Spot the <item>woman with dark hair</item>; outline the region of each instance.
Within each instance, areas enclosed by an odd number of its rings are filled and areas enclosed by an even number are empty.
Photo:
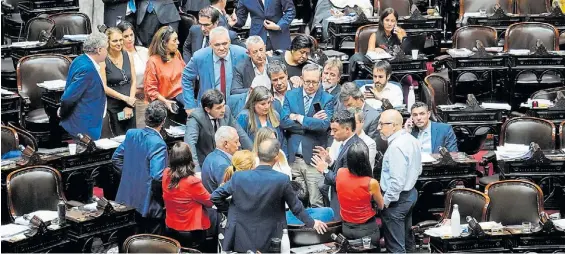
[[[166,210],[166,217],[165,221],[169,235],[174,238],[180,241],[182,246],[191,247],[195,247],[201,242],[205,240],[206,233],[205,232],[211,225],[206,208],[211,208],[213,204],[210,200],[210,195],[203,185],[201,179],[195,176],[195,165],[193,161],[189,146],[183,142],[178,142],[170,149],[169,158],[170,167],[164,170],[162,180],[163,198]]]
[[[135,43],[136,33],[135,35],[134,27],[132,23],[126,21],[122,21],[116,27],[122,31],[123,43],[123,48],[131,55],[133,59],[133,63],[135,67],[135,74],[136,80],[135,84],[136,90],[135,97],[138,101],[136,102],[135,111],[137,126],[137,128],[141,128],[145,127],[144,120],[144,115],[145,109],[147,105],[144,101],[144,88],[143,84],[147,61],[148,61],[149,57],[148,49],[142,46],[136,46]]]
[[[284,62],[287,68],[287,73],[291,83],[295,86],[302,86],[303,82],[301,78],[302,74],[302,69],[306,64],[309,57],[313,50],[314,44],[310,36],[301,34],[292,39],[290,50],[283,51],[283,53],[279,57],[274,59]]]
[[[253,88],[245,105],[243,110],[237,115],[237,122],[246,132],[251,140],[254,142],[255,134],[261,127],[269,127],[276,130],[280,142],[282,138],[279,127],[280,123],[280,116],[272,107],[273,97],[271,92],[268,88],[261,86],[258,87]]]
[[[340,205],[340,213],[343,221],[342,228],[344,236],[349,239],[358,239],[367,236],[371,236],[371,243],[375,246],[379,246],[380,233],[378,226],[375,221],[376,212],[371,201],[375,201],[379,210],[382,210],[384,206],[384,201],[378,181],[372,178],[372,169],[370,164],[368,147],[362,142],[358,142],[351,145],[348,150],[346,155],[347,163],[347,168],[340,168],[336,176],[336,187],[337,195]]]

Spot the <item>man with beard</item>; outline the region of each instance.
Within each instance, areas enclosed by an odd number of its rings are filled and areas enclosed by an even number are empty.
[[[329,58],[325,63],[322,74],[322,85],[324,90],[332,95],[332,96],[336,97],[340,94],[341,88],[340,83],[343,65],[340,59],[334,58]]]
[[[408,119],[405,124],[405,130],[410,133],[420,141],[421,147],[423,153],[439,153],[439,147],[445,147],[450,152],[458,152],[456,137],[451,126],[448,124],[430,121],[431,113],[427,105],[422,102],[416,102],[411,108],[411,118]]]
[[[286,66],[280,61],[276,60],[269,64],[267,72],[270,79],[272,88],[274,95],[275,100],[278,100],[281,104],[284,104],[285,98],[286,93],[294,88],[289,81]]]
[[[389,62],[383,60],[376,63],[373,68],[373,85],[366,85],[362,88],[367,103],[374,108],[377,109],[381,108],[382,103],[382,99],[388,99],[393,106],[394,107],[402,106],[404,98],[402,90],[400,85],[396,85],[389,82],[392,72],[392,68]]]

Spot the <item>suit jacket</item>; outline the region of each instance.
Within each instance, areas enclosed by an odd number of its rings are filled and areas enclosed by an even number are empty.
[[[117,16],[121,16],[122,17],[122,21],[125,21],[128,2],[130,0],[117,0],[113,1],[103,0],[104,2],[104,24],[108,27],[115,27],[116,25],[117,20]]]
[[[365,103],[363,107],[363,111],[364,119],[363,129],[366,135],[370,137],[374,140],[381,139],[379,131],[377,129],[378,122],[380,115],[380,111],[377,110],[370,106],[369,104]]]
[[[321,89],[316,92],[312,101],[312,105],[309,111],[305,112],[303,100],[303,88],[298,88],[288,91],[285,95],[285,100],[281,115],[281,128],[286,132],[285,135],[287,147],[286,153],[288,157],[288,162],[291,163],[295,161],[295,155],[298,149],[300,142],[302,142],[302,154],[306,163],[310,164],[312,156],[312,149],[316,146],[326,147],[328,138],[328,129],[330,124],[330,120],[333,115],[334,109],[334,98],[329,94]],[[320,103],[327,116],[327,120],[322,120],[313,118],[314,112],[314,103]],[[289,118],[291,113],[304,115],[303,124],[293,121]]]
[[[69,69],[65,89],[61,98],[61,120],[60,125],[71,135],[76,137],[79,133],[89,135],[93,140],[97,140],[101,137],[102,123],[106,101],[106,96],[101,78],[94,64],[87,55],[82,54],[73,61]]]
[[[347,168],[347,152],[350,146],[355,143],[360,142],[364,143],[355,133],[344,145],[337,157],[334,161],[328,173],[324,175],[324,184],[329,185],[330,187],[331,198],[330,202],[330,206],[334,212],[334,220],[337,221],[341,220],[340,211],[340,207],[335,185],[336,183],[335,179],[336,179],[337,170],[340,168]]]
[[[189,11],[194,12],[198,12],[202,9],[209,6],[210,4],[210,2],[209,1],[199,0],[182,0],[182,10],[185,12]]]
[[[195,108],[199,105],[202,94],[209,89],[215,89],[215,75],[220,75],[220,73],[215,74],[214,71],[213,52],[211,46],[203,49],[196,51],[191,59],[186,66],[183,72],[182,78],[183,96],[186,103],[185,109],[190,109]],[[234,45],[230,45],[230,51],[231,59],[230,64],[225,65],[226,77],[226,92],[225,97],[227,100],[230,96],[230,92],[233,78],[233,70],[237,64],[247,58],[246,49],[242,47]],[[194,81],[198,76],[200,86],[198,95],[194,97]]]
[[[231,110],[234,117],[238,117],[237,116],[244,108],[247,101],[247,98],[249,94],[247,91],[246,93],[240,94],[234,94],[230,95],[230,98],[227,103]],[[272,104],[274,110],[280,115],[282,111],[282,106],[279,100],[274,100]]]
[[[236,11],[238,21],[235,27],[242,27],[246,22],[249,12],[252,19],[250,29],[249,36],[256,35],[262,37],[263,41],[267,42],[267,32],[269,35],[273,50],[280,49],[289,49],[291,44],[289,27],[296,14],[296,10],[292,0],[265,0],[264,6],[262,0],[239,0]],[[269,20],[280,26],[281,30],[277,31],[270,30],[266,30],[263,24],[265,20]]]
[[[451,126],[451,125],[443,123],[435,122],[431,121],[431,135],[432,149],[432,153],[439,153],[439,149],[441,146],[446,147],[449,152],[457,152],[458,150],[456,137]],[[412,135],[417,138],[418,136],[419,130],[417,127],[413,128]]]
[[[159,133],[155,130],[148,127],[141,129],[131,129],[127,131],[124,142],[120,144],[113,154],[112,159],[114,166],[122,172],[119,186],[115,201],[134,207],[144,218],[164,218],[161,188],[160,190],[163,171],[167,166],[168,155],[167,154],[167,145]]]
[[[211,193],[214,191],[222,184],[224,175],[227,167],[231,165],[231,158],[224,152],[218,149],[214,149],[204,160],[202,164],[201,170],[202,174],[202,182],[207,191]]]
[[[203,108],[198,108],[193,111],[188,119],[186,126],[186,130],[184,140],[190,147],[192,153],[193,159],[196,164],[202,165],[207,155],[215,149],[214,134],[215,136],[214,129],[208,114]],[[239,136],[241,145],[243,149],[252,150],[253,144],[245,132],[234,119],[228,106],[227,105],[224,117],[225,118],[219,119],[219,126],[230,126],[235,128]]]
[[[180,21],[180,16],[178,10],[175,5],[173,0],[137,0],[136,3],[137,25],[141,24],[146,14],[149,1],[151,1],[154,7],[154,12],[157,16],[159,23],[164,24]],[[199,0],[195,2],[200,2]]]
[[[192,57],[192,56],[197,50],[201,49],[203,45],[202,45],[204,37],[200,25],[194,25],[190,27],[188,35],[183,45],[183,58],[186,64],[188,63]],[[240,46],[244,47],[244,44],[240,41],[236,32],[229,30],[229,35],[231,40],[231,44]]]
[[[223,248],[227,251],[245,252],[249,250],[254,252],[259,251],[264,253],[269,252],[270,238],[281,238],[283,229],[286,228],[285,202],[289,208],[307,227],[313,227],[314,223],[313,219],[307,214],[292,187],[288,175],[274,170],[269,166],[261,165],[253,170],[235,172],[232,179],[212,193],[211,201],[218,207],[226,207],[226,198],[233,197],[229,203],[228,224],[225,230]]]
[[[234,78],[231,90],[231,94],[239,94],[248,92],[255,77],[256,76],[251,58],[249,58],[244,61],[239,63],[234,70]],[[271,57],[267,57],[267,62],[273,61]],[[267,66],[264,67],[267,68]]]

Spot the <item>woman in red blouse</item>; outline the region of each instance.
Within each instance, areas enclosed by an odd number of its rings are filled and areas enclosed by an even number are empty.
[[[182,246],[189,247],[195,247],[206,238],[205,232],[211,225],[207,212],[205,208],[213,205],[210,199],[210,195],[204,187],[200,179],[195,176],[194,168],[195,168],[189,146],[183,142],[177,142],[172,148],[169,155],[170,167],[164,170],[162,181],[163,197],[166,210],[166,217],[165,222],[170,236],[178,240]]]

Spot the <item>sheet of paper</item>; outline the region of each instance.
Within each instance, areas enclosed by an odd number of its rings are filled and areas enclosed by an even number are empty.
[[[323,244],[318,244],[316,245],[306,246],[295,248],[291,248],[291,252],[298,254],[318,253],[331,249],[331,248]]]
[[[119,142],[113,141],[109,139],[100,139],[93,142],[95,143],[97,148],[104,149],[110,149],[118,147],[120,144]]]
[[[425,153],[421,153],[421,159],[422,163],[432,163],[436,161],[437,160],[430,155],[431,154]]]
[[[509,104],[505,103],[487,103],[483,102],[480,106],[486,109],[496,109],[511,110],[511,106]]]
[[[7,224],[5,225],[1,225],[0,228],[0,232],[2,240],[11,238],[13,236],[24,232],[30,229],[29,228],[28,226],[27,226],[15,224]]]

